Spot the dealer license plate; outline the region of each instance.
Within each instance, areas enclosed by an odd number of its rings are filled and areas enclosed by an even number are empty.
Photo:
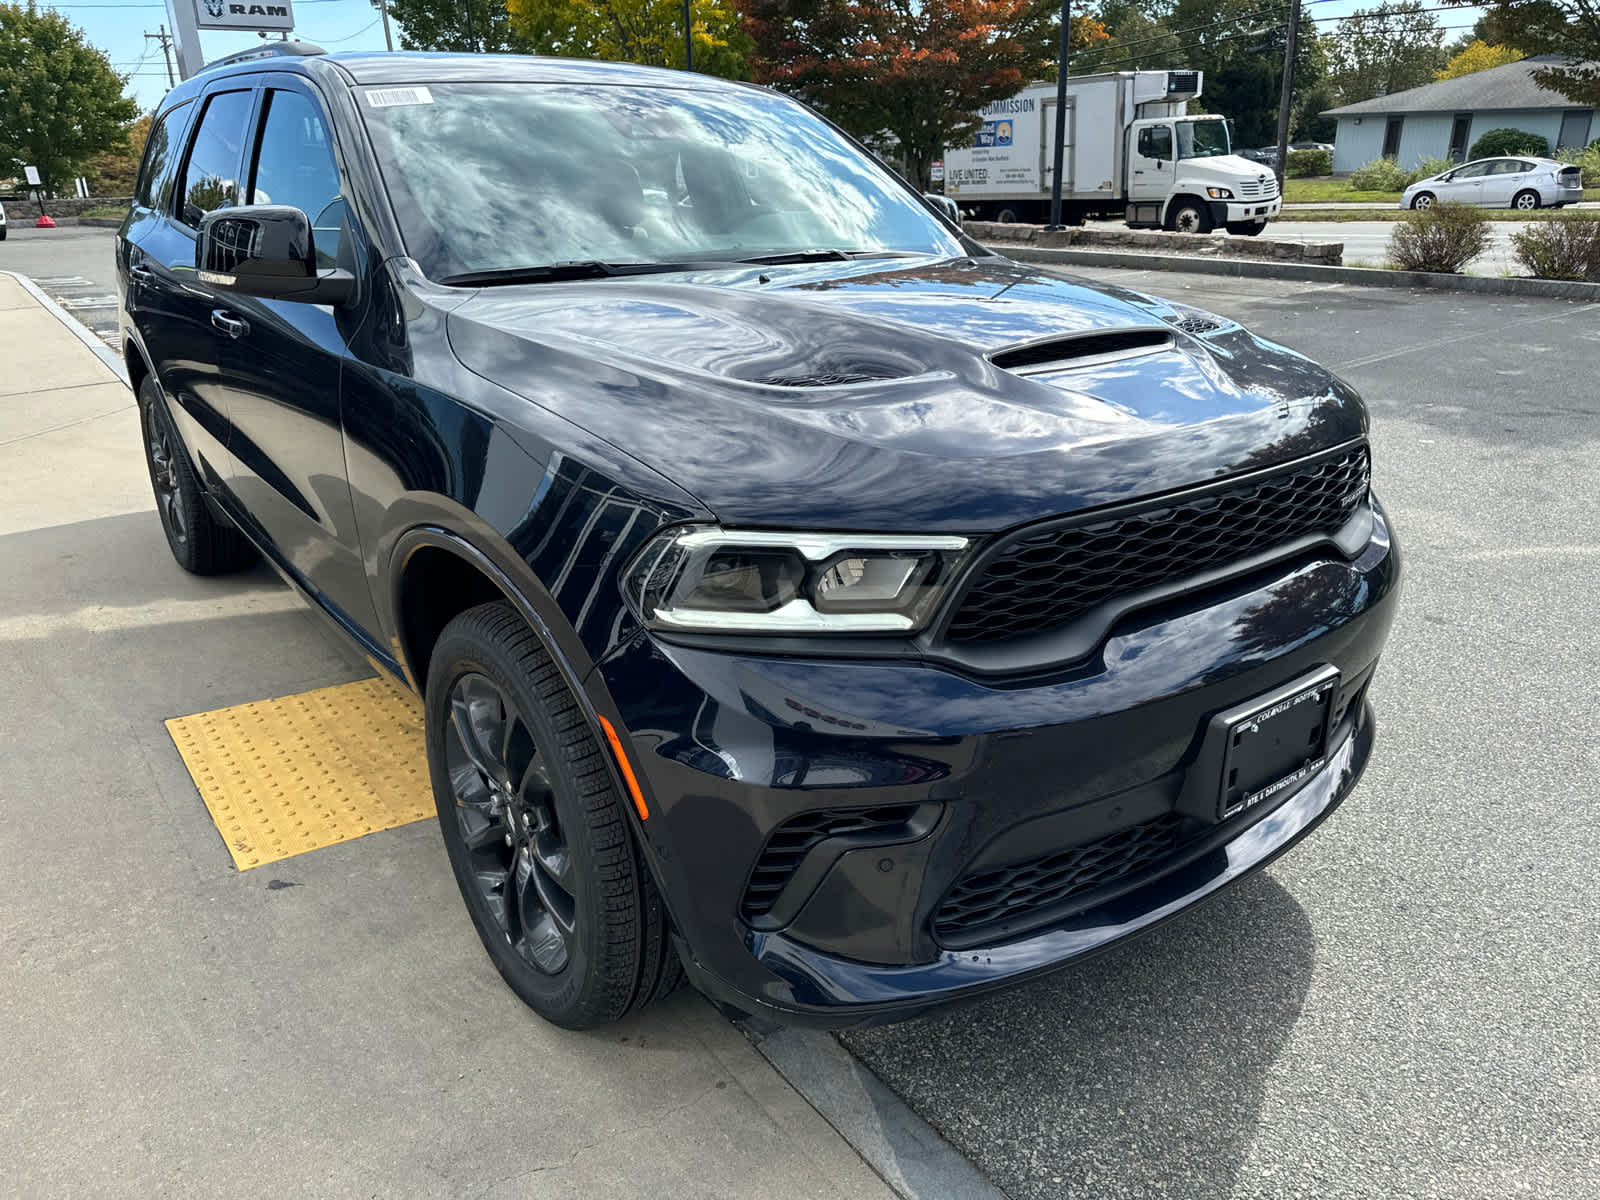
[[[1244,714],[1232,719],[1227,729],[1218,814],[1224,819],[1281,796],[1317,772],[1325,764],[1330,719],[1340,677],[1332,669],[1286,695],[1281,690]]]

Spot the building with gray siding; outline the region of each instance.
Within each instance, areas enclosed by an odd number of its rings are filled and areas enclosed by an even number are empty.
[[[1449,158],[1460,162],[1476,139],[1491,129],[1512,127],[1546,137],[1551,149],[1563,146],[1582,146],[1600,136],[1600,122],[1593,108],[1577,106],[1559,94],[1542,87],[1531,77],[1535,67],[1564,63],[1560,57],[1540,56],[1333,109],[1323,114],[1338,119],[1332,170],[1345,174],[1379,157],[1394,157],[1403,168],[1412,168],[1425,158]]]

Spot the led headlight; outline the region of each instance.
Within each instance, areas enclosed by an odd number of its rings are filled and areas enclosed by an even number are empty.
[[[1233,199],[1233,194],[1230,189],[1223,187],[1207,187],[1207,193],[1210,198],[1217,199]]]
[[[624,574],[624,591],[635,612],[651,627],[678,631],[771,634],[910,633],[927,623],[968,549],[968,539],[958,536],[819,534],[726,530],[713,526],[685,526],[664,531],[644,547]]]

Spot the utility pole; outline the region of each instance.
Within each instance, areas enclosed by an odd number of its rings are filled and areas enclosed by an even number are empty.
[[[473,9],[473,0],[465,0],[465,7],[466,21],[465,30],[469,52],[476,52],[477,44],[474,32],[472,9]]]
[[[684,26],[686,61],[686,71],[693,71],[692,25],[691,0],[683,0]]]
[[[1277,129],[1277,151],[1276,174],[1281,196],[1285,177],[1293,83],[1297,60],[1298,28],[1301,11],[1301,0],[1290,0],[1290,12],[1287,33]]]
[[[1069,64],[1070,12],[1071,0],[1062,0],[1057,95],[1055,119],[1050,229],[1059,230],[1065,228],[1062,222],[1062,181],[1064,170],[1064,151]]]
[[[392,52],[394,48],[390,28],[389,15],[387,7],[388,0],[380,0],[380,10],[387,51]]]
[[[144,37],[148,40],[158,40],[163,51],[169,83],[169,88],[176,86],[176,81],[171,54],[172,36],[168,33],[164,24],[161,24],[159,33],[145,33]]]

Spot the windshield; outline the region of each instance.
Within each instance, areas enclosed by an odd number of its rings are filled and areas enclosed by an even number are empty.
[[[802,106],[773,95],[671,88],[523,83],[488,83],[366,88],[363,108],[409,252],[431,278],[585,261],[632,263],[741,259],[822,249],[858,253],[963,254],[960,244],[899,181]]]
[[[1230,145],[1226,122],[1220,119],[1199,121],[1181,121],[1177,123],[1178,139],[1178,159],[1184,159],[1226,155],[1230,153]]]

